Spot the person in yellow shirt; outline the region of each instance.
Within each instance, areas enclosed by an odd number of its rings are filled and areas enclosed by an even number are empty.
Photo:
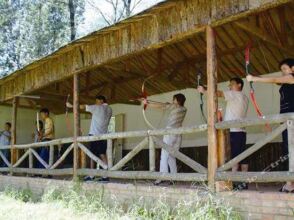
[[[50,117],[50,113],[48,109],[46,108],[44,108],[40,110],[40,115],[44,125],[44,132],[42,133],[40,138],[42,142],[53,140],[55,135],[54,134],[54,123],[52,119]],[[45,147],[40,148],[39,153],[40,157],[47,163],[49,162],[49,150],[47,146]],[[44,168],[44,167],[41,163],[37,163],[37,168]]]

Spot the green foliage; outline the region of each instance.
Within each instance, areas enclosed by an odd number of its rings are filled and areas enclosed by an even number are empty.
[[[133,200],[127,208],[115,198],[107,198],[104,193],[104,190],[96,191],[87,191],[83,190],[81,184],[77,183],[67,189],[55,188],[49,188],[42,196],[41,201],[45,208],[45,204],[58,204],[63,207],[73,211],[78,216],[88,215],[91,214],[98,219],[109,219],[113,220],[118,219],[134,219],[151,220],[155,219],[174,220],[188,219],[207,220],[237,220],[241,219],[238,213],[233,210],[224,200],[208,192],[204,194],[200,195],[195,194],[194,199],[190,201],[182,201],[172,206],[168,205],[169,204],[165,198],[160,198],[156,201],[152,200],[147,200],[142,198]],[[22,190],[16,190],[8,187],[4,192],[4,195],[20,201],[27,202],[37,201],[30,190],[26,189]]]
[[[0,0],[0,53],[2,54],[0,58],[0,74],[4,75],[10,72],[20,68],[25,65],[51,53],[65,44],[70,41],[70,28],[68,0]],[[74,0],[75,12],[75,26],[77,26],[83,22],[83,16],[85,4],[85,0]]]
[[[32,191],[29,189],[20,189],[16,190],[11,187],[7,187],[4,191],[4,195],[5,195],[12,198],[16,200],[19,200],[23,202],[32,202],[36,201],[34,196],[33,195]]]

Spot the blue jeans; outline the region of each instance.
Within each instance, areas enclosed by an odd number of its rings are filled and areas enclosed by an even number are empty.
[[[39,156],[47,163],[49,162],[49,147],[45,146],[47,147],[41,147],[38,151]],[[39,168],[45,168],[38,160],[37,163],[36,167]],[[43,140],[41,141],[43,142],[52,140],[50,139],[45,139]]]

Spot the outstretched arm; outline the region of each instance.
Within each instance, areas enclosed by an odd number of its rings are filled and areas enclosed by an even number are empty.
[[[294,84],[294,78],[291,74],[277,77],[258,77],[250,75],[249,75],[246,77],[247,81],[252,82],[258,82],[267,83],[284,84]]]
[[[66,105],[67,108],[73,108],[73,105],[69,102],[67,102]],[[80,109],[83,110],[85,110],[86,106],[85,108],[85,105],[80,105]]]
[[[206,94],[207,92],[207,90],[202,86],[198,86],[197,89],[197,91],[203,94]],[[224,97],[224,95],[223,91],[218,90],[217,92],[217,96],[220,97]]]
[[[163,110],[171,103],[164,103],[150,102],[147,100],[141,102],[144,104],[147,104],[149,108],[160,109],[158,110]]]

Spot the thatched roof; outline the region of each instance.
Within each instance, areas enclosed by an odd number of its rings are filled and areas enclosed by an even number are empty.
[[[105,94],[109,98],[111,103],[129,103],[129,100],[140,95],[143,80],[150,77],[146,87],[150,95],[186,88],[195,87],[197,70],[205,73],[206,63],[206,49],[205,26],[210,23],[215,29],[217,47],[219,82],[226,81],[233,76],[244,76],[244,50],[250,41],[252,45],[252,54],[251,58],[252,70],[255,74],[262,74],[278,71],[278,63],[282,58],[294,56],[294,23],[293,15],[294,3],[290,0],[209,0],[170,0],[159,4],[139,14],[112,26],[105,28],[73,42],[61,48],[54,53],[27,66],[0,80],[0,100],[8,102],[13,97],[20,94],[41,95],[38,104],[54,107],[56,113],[64,112],[64,101],[67,95],[72,92],[72,76],[76,73],[80,74],[81,95],[80,99],[82,103],[91,102],[97,93]],[[33,101],[22,101],[22,105],[33,106]]]

